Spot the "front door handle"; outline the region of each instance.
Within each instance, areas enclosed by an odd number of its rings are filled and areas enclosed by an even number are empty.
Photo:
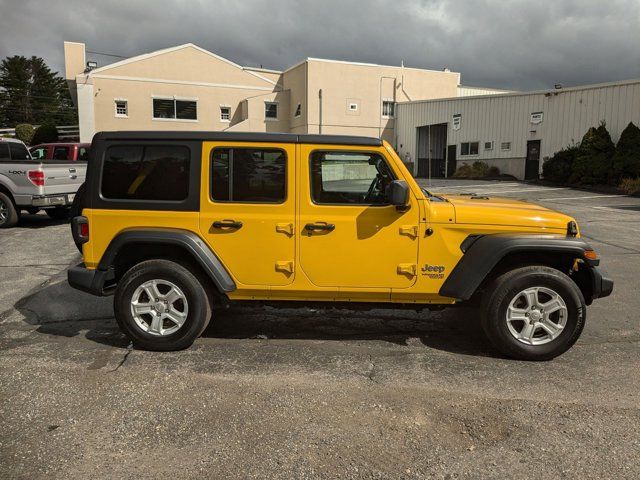
[[[332,231],[336,228],[334,224],[326,223],[309,223],[305,225],[305,229],[309,232],[318,231]]]
[[[227,228],[232,229],[240,229],[243,225],[244,224],[240,221],[228,220],[225,220],[221,221],[214,221],[212,225],[213,228],[219,229],[223,229]]]

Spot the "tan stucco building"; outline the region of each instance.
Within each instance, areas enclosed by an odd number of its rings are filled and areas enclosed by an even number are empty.
[[[283,71],[244,67],[192,44],[186,44],[134,57],[91,70],[86,67],[85,44],[64,42],[67,81],[78,106],[81,141],[90,141],[95,132],[113,130],[161,130],[252,131],[364,135],[384,138],[394,143],[395,103],[453,97],[459,95],[460,74],[452,72],[309,58]]]

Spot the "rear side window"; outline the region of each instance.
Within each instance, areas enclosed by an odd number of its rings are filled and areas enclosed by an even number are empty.
[[[8,143],[11,157],[12,160],[31,160],[29,153],[27,149],[23,144],[19,143],[12,143]]]
[[[125,200],[174,201],[181,201],[187,198],[189,185],[190,149],[184,146],[138,145],[110,146],[106,151],[102,175],[101,191],[103,198]]]
[[[286,154],[282,149],[268,148],[217,148],[212,151],[211,162],[211,197],[214,201],[227,202],[268,203],[283,203],[286,198]]]
[[[89,152],[88,148],[84,147],[79,147],[78,150],[78,156],[77,160],[82,161],[88,161],[88,156]]]
[[[0,160],[10,160],[8,144],[0,142]]]

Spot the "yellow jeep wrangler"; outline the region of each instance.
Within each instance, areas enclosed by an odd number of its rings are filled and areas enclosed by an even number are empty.
[[[377,308],[418,308],[478,304],[481,316],[470,315],[469,322],[480,321],[489,338],[502,353],[520,359],[545,360],[565,352],[578,338],[585,323],[585,304],[611,293],[614,284],[597,269],[598,259],[592,248],[581,239],[574,219],[537,205],[514,200],[460,195],[435,195],[419,187],[392,147],[381,139],[343,136],[220,132],[104,132],[94,136],[85,184],[77,196],[81,209],[72,221],[73,238],[82,251],[84,262],[68,270],[68,280],[72,287],[97,295],[114,295],[115,320],[137,346],[153,350],[174,350],[189,347],[208,325],[214,303],[254,301],[279,305],[371,306]]]

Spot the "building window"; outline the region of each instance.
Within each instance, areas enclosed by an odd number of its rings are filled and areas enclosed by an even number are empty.
[[[115,116],[118,117],[128,117],[128,102],[125,100],[115,100]]]
[[[108,148],[104,159],[101,189],[102,196],[106,199],[168,201],[180,201],[187,198],[189,183],[190,150],[186,146],[168,145],[117,145]]]
[[[220,121],[223,122],[230,122],[231,112],[231,107],[227,106],[220,106]]]
[[[176,120],[197,121],[197,101],[193,100],[181,100],[173,98],[153,98],[153,118],[161,120]]]
[[[503,151],[507,151],[511,150],[511,142],[502,142],[501,145],[501,150]]]
[[[278,103],[276,102],[272,102],[268,101],[266,102],[265,103],[265,119],[268,120],[277,120],[278,118]]]
[[[493,141],[489,141],[484,143],[484,150],[493,150]]]
[[[294,117],[300,117],[301,113],[301,103],[298,103],[294,114]]]
[[[382,103],[382,117],[387,118],[393,118],[394,116],[394,107],[395,103],[391,100],[384,100]]]
[[[283,203],[286,198],[286,154],[282,149],[268,148],[215,148],[211,155],[211,196],[212,200],[222,202],[271,203]]]
[[[477,155],[479,150],[479,142],[475,141],[477,142],[465,142],[461,143],[461,156],[472,155]]]
[[[356,103],[349,103],[348,108],[348,110],[354,112],[358,110],[358,104]]]

